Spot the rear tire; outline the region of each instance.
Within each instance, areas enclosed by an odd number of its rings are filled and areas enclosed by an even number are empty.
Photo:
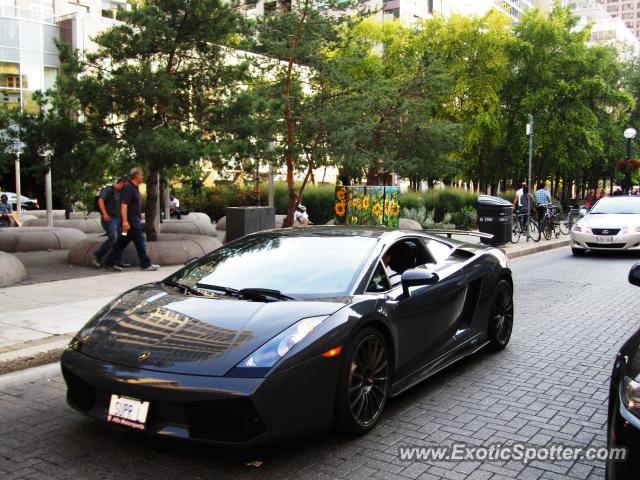
[[[390,391],[391,381],[390,352],[385,339],[378,329],[368,327],[359,332],[348,350],[338,383],[334,411],[334,424],[338,430],[351,435],[362,435],[375,427],[384,409]]]
[[[491,313],[489,319],[489,324],[488,337],[490,344],[490,348],[496,351],[504,349],[509,342],[513,326],[514,311],[513,304],[513,295],[510,283],[507,280],[503,279],[498,282],[492,301]]]
[[[529,221],[529,229],[528,234],[531,239],[535,242],[539,242],[541,236],[540,231],[537,224],[533,221]]]

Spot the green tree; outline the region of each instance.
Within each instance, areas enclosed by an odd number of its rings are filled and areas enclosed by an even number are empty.
[[[215,132],[204,128],[212,108],[233,90],[246,71],[246,66],[240,55],[229,48],[235,45],[241,32],[241,18],[228,6],[217,0],[149,0],[120,15],[124,23],[96,36],[97,52],[89,56],[86,65],[87,75],[82,77],[79,91],[87,120],[124,153],[130,164],[139,163],[147,169],[146,234],[149,241],[156,241],[158,233],[155,226],[158,177],[173,168],[197,163],[207,152],[207,144],[215,141]]]
[[[504,101],[508,108],[509,127],[508,142],[510,153],[521,175],[525,172],[528,144],[523,134],[529,113],[534,114],[535,136],[533,173],[535,178],[545,180],[551,176],[555,178],[554,187],[558,186],[562,177],[567,188],[574,180],[579,184],[595,172],[612,171],[611,161],[616,155],[611,148],[612,126],[619,123],[621,117],[632,105],[631,97],[620,89],[621,67],[613,47],[588,44],[591,33],[589,27],[576,32],[577,19],[568,7],[561,7],[558,1],[549,15],[537,10],[526,13],[515,27],[515,39],[509,50],[514,73],[507,86]]]
[[[505,139],[507,124],[502,96],[504,87],[512,73],[508,48],[513,39],[509,17],[494,9],[481,16],[466,16],[456,15],[446,18],[440,16],[425,22],[421,37],[429,50],[438,54],[442,57],[454,85],[442,112],[442,117],[463,125],[465,129],[461,148],[455,156],[463,162],[461,172],[476,180],[476,185],[483,191],[487,185],[494,186],[506,169]]]
[[[453,84],[445,68],[444,59],[440,54],[429,49],[420,30],[403,26],[399,21],[383,22],[367,19],[344,31],[342,43],[330,55],[334,72],[330,88],[326,120],[331,151],[347,176],[359,178],[366,174],[368,184],[388,183],[391,171],[411,179],[415,188],[421,179],[451,174],[449,154],[457,147],[461,129],[459,125],[440,116],[443,104],[452,93]]]

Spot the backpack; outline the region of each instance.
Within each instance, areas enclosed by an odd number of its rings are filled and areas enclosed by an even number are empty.
[[[105,202],[113,193],[113,188],[115,188],[111,185],[107,185],[109,186],[102,187],[99,192],[94,198],[94,203],[93,210],[100,213],[101,211],[99,207],[98,201],[104,192],[108,190],[110,192],[105,200]]]

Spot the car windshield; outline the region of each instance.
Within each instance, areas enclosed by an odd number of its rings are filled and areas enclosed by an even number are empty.
[[[608,197],[599,200],[591,210],[590,214],[640,214],[640,197],[626,197],[621,196],[617,197]]]
[[[198,284],[225,287],[237,290],[251,288],[266,288],[299,298],[322,296],[341,296],[349,293],[363,265],[377,241],[377,238],[357,235],[281,235],[270,233],[252,235],[222,247],[189,265],[172,276],[168,280],[193,288]]]

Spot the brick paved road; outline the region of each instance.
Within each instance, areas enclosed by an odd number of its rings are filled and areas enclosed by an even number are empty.
[[[626,257],[573,259],[567,248],[514,260],[517,321],[509,348],[500,354],[482,353],[451,368],[391,402],[380,426],[367,436],[352,440],[330,433],[258,451],[230,451],[146,437],[101,426],[70,411],[64,403],[64,386],[55,366],[0,379],[0,478],[7,480],[18,478],[41,479],[134,479],[307,478],[516,478],[521,479],[602,478],[604,464],[596,462],[518,464],[501,462],[432,463],[399,461],[397,454],[399,445],[449,444],[456,440],[476,445],[515,441],[544,445],[553,442],[584,446],[604,446],[608,379],[613,357],[621,342],[640,324],[640,290],[625,283],[628,269],[637,259]],[[264,462],[260,468],[244,465],[253,459]]]

